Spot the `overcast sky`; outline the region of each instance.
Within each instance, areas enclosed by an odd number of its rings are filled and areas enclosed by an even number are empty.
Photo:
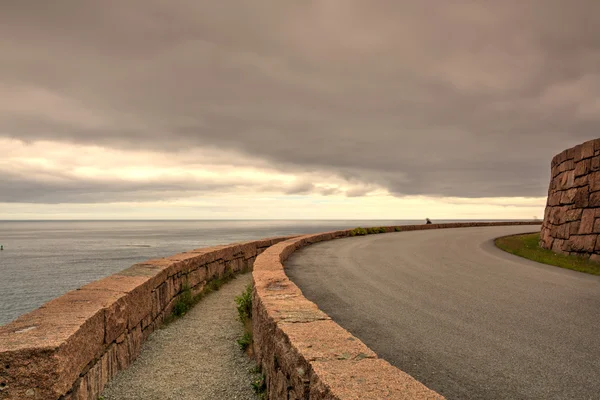
[[[166,0],[0,0],[0,218],[426,218],[529,218],[543,215],[551,157],[569,146],[600,136],[600,0],[482,0],[478,1],[402,0],[240,1]]]

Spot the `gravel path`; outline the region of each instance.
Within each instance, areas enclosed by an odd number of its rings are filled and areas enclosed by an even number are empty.
[[[106,400],[143,400],[159,399],[163,400],[242,399],[257,399],[250,385],[252,374],[248,371],[255,365],[240,349],[236,341],[243,333],[243,327],[238,319],[234,298],[241,293],[251,281],[251,273],[246,273],[226,284],[218,291],[210,294],[201,301],[184,317],[153,333],[143,346],[141,354],[132,366],[118,374],[107,386],[103,395]]]

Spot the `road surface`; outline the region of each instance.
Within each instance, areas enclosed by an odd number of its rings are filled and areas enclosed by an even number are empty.
[[[293,254],[285,264],[288,275],[302,290],[304,294],[343,327],[362,340],[381,357],[450,399],[600,399],[600,277],[536,263],[505,253],[494,246],[493,239],[500,236],[537,230],[538,226],[511,226],[430,230],[393,233],[343,239],[315,244]]]

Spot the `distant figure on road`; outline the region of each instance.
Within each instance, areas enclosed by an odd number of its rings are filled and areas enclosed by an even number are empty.
[[[431,220],[428,218],[426,218],[426,224],[432,224]]]

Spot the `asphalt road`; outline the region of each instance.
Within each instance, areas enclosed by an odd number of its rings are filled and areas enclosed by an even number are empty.
[[[536,226],[513,226],[432,230],[394,233],[336,240],[313,245],[294,253],[285,264],[288,275],[302,290],[304,294],[343,327],[362,340],[380,356],[449,399],[600,399],[600,277],[536,263],[505,253],[494,246],[493,239],[504,235],[537,230]]]

